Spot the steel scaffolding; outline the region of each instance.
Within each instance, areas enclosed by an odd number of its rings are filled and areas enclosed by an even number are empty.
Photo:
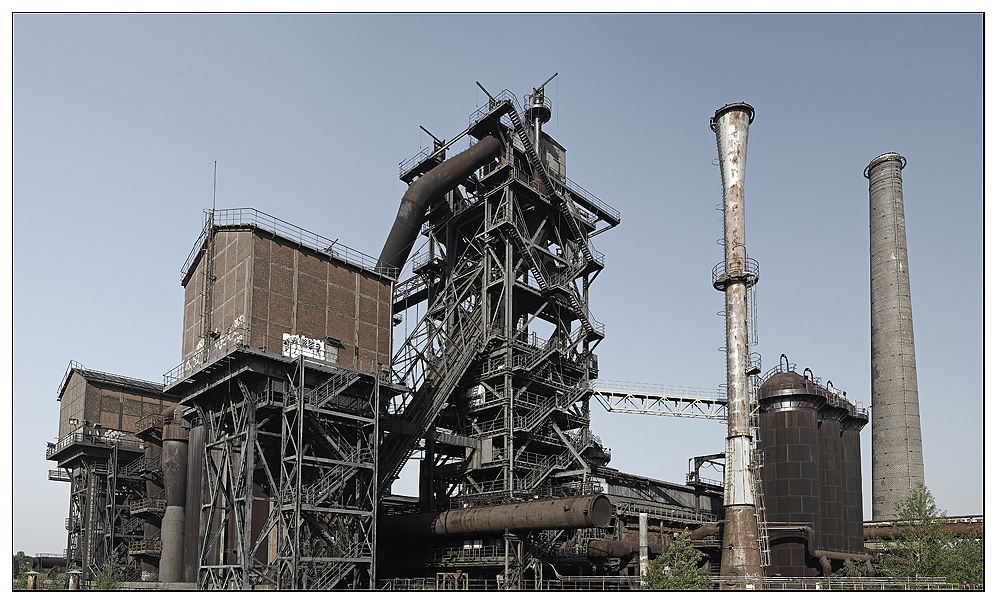
[[[423,510],[440,510],[545,496],[587,493],[594,490],[593,470],[610,459],[589,428],[590,384],[599,371],[593,350],[604,337],[604,326],[592,317],[588,305],[590,284],[604,267],[603,256],[590,245],[591,235],[618,225],[620,215],[540,160],[540,147],[550,152],[557,144],[540,130],[538,107],[546,104],[541,88],[528,98],[528,111],[521,111],[515,97],[506,90],[474,113],[465,135],[478,140],[493,136],[501,142],[501,153],[427,210],[426,251],[413,259],[413,276],[396,287],[392,313],[400,313],[425,301],[427,309],[392,361],[397,381],[408,386],[408,392],[389,407],[379,475],[384,493],[412,454],[421,445],[420,505]],[[528,535],[504,539],[502,586],[520,587],[524,570],[552,552],[562,535]],[[441,149],[436,154],[403,164],[400,177],[409,183],[440,163]]]

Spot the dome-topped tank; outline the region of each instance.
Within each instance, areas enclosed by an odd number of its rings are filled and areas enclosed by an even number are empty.
[[[860,552],[862,548],[862,501],[859,441],[859,431],[866,423],[866,415],[845,399],[845,394],[828,384],[825,388],[807,369],[801,374],[783,357],[780,365],[768,373],[759,389],[759,445],[764,453],[762,476],[767,518],[775,530],[770,531],[771,555],[770,575],[802,577],[820,575],[820,565],[808,555],[808,549]],[[810,526],[814,532],[780,531],[779,526]],[[808,534],[815,543],[808,545],[805,541]]]
[[[822,399],[808,387],[808,381],[798,373],[789,370],[770,376],[759,389],[760,417],[760,438],[763,455],[762,480],[768,521],[785,524],[794,524],[812,527],[816,532],[820,531],[820,496],[817,433],[817,407]],[[786,540],[771,533],[771,563],[767,573],[772,575],[798,577],[816,575],[807,562],[807,548],[798,540]]]

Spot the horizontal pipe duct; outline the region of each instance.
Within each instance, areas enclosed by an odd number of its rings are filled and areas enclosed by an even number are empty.
[[[604,494],[542,500],[536,500],[491,506],[476,507],[439,512],[389,516],[385,517],[380,526],[392,535],[411,537],[444,536],[478,534],[500,534],[507,530],[514,531],[524,531],[553,529],[604,528],[610,526],[612,515],[612,504]]]

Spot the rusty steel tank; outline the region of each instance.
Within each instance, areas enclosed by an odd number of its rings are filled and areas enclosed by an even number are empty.
[[[812,535],[820,533],[821,525],[817,413],[824,400],[824,394],[800,374],[789,369],[789,364],[785,371],[779,371],[765,380],[759,388],[760,422],[760,437],[765,462],[762,468],[762,480],[769,522],[798,524],[811,527],[814,531]],[[798,539],[772,536],[771,541],[771,564],[768,569],[768,575],[800,577],[818,575],[807,564],[808,547]]]
[[[760,422],[760,439],[764,455],[762,478],[768,520],[771,526],[771,564],[768,570],[769,575],[804,577],[828,574],[830,562],[816,559],[814,552],[824,552],[837,561],[863,554],[863,518],[860,430],[867,424],[868,416],[829,383],[822,387],[806,369],[802,375],[796,372],[784,355],[779,366],[768,372],[759,390]]]
[[[864,552],[863,521],[862,463],[860,439],[860,431],[867,423],[867,418],[856,410],[853,405],[852,413],[845,415],[841,423],[842,429],[841,437],[842,447],[842,485],[844,552]],[[852,405],[845,401],[847,409]]]

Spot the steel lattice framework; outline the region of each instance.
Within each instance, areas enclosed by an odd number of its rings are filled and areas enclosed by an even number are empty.
[[[605,264],[590,242],[591,235],[619,224],[620,215],[541,161],[537,142],[550,151],[553,144],[535,122],[532,133],[522,123],[533,115],[520,110],[515,97],[506,90],[472,115],[469,128],[455,139],[496,137],[501,143],[501,153],[427,210],[426,251],[413,260],[413,276],[396,287],[393,312],[400,313],[424,301],[427,309],[392,361],[397,380],[410,388],[408,394],[392,405],[383,427],[390,430],[382,445],[381,486],[386,489],[421,441],[424,449],[420,470],[420,504],[424,509],[438,510],[554,494],[582,493],[592,489],[591,471],[609,457],[589,429],[590,382],[598,375],[594,349],[604,336],[604,327],[590,315],[587,290]],[[538,535],[526,540],[507,535],[509,558],[503,583],[514,588],[535,557],[550,553],[557,536]],[[403,165],[401,178],[408,183],[441,162],[445,146],[412,168]],[[530,101],[544,103],[543,93],[536,90]]]
[[[593,383],[593,398],[609,412],[629,413],[716,420],[727,420],[726,393],[720,389],[708,389],[598,380]]]
[[[281,539],[278,555],[280,588],[323,590],[339,588],[374,588],[377,432],[381,377],[376,374],[364,374],[344,368],[336,368],[325,382],[312,389],[305,388],[306,361],[299,359],[296,382],[285,402],[281,423],[282,456],[280,481]]]

